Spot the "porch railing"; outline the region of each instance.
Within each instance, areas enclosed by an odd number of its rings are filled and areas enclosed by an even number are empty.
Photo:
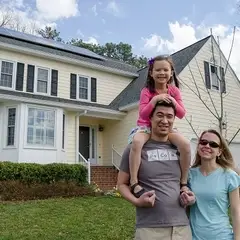
[[[78,154],[79,156],[79,163],[86,167],[88,172],[88,177],[87,175],[88,180],[87,178],[89,185],[91,182],[91,168],[90,161],[85,159],[83,155],[79,152]]]
[[[121,154],[117,152],[117,151],[114,147],[114,145],[112,145],[112,162],[113,166],[114,166],[119,170],[120,165],[122,156],[121,155]]]

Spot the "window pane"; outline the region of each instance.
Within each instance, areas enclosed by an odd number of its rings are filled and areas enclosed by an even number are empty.
[[[13,63],[8,62],[4,61],[2,61],[1,73],[11,75],[13,74]]]
[[[84,77],[79,77],[79,98],[82,99],[86,99],[87,101],[88,97],[88,87],[89,89],[88,82],[88,78]]]
[[[28,128],[27,143],[36,145],[47,146],[54,146],[55,130],[55,113],[56,112],[47,110],[29,108],[28,123]]]
[[[65,147],[65,114],[63,114],[63,118],[62,129],[62,149],[66,148]]]
[[[49,70],[45,69],[38,68],[38,80],[47,81],[48,81],[48,71]]]
[[[8,127],[7,143],[7,146],[13,146],[14,144],[15,129],[15,127]]]
[[[88,99],[88,89],[86,89],[80,88],[79,91],[79,98],[82,99]]]
[[[33,144],[33,132],[34,128],[32,127],[28,127],[27,136],[27,143]]]
[[[47,87],[48,83],[44,81],[38,80],[37,85],[37,92],[46,93],[47,93]]]
[[[11,108],[9,109],[8,110],[8,122],[7,139],[7,146],[12,146],[14,145],[15,135],[15,131],[16,115],[16,108]]]
[[[211,66],[211,74],[212,88],[218,90],[219,88],[219,82],[217,74],[218,74],[217,71],[217,67],[213,66]]]
[[[4,61],[2,61],[1,64],[1,73],[0,82],[0,86],[6,87],[10,87],[11,89],[12,85],[13,71],[13,63]]]
[[[93,127],[92,129],[92,158],[95,158],[95,145],[96,147],[95,142],[95,131]]]
[[[38,68],[37,86],[37,92],[46,93],[47,93],[48,82],[49,74],[48,75],[49,71],[46,69],[44,69]]]
[[[88,88],[88,78],[80,77],[79,78],[79,87],[82,88]]]

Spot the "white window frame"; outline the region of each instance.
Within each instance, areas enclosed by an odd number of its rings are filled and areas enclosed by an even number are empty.
[[[44,106],[31,105],[27,105],[26,108],[25,119],[26,119],[24,135],[25,138],[24,143],[24,148],[27,149],[37,149],[56,150],[56,146],[57,140],[56,138],[57,136],[56,132],[57,128],[57,109],[53,108],[44,107]],[[27,142],[28,126],[28,113],[30,108],[33,108],[42,111],[53,111],[55,116],[54,117],[55,122],[54,129],[54,142],[53,146],[44,145],[34,144],[30,144]]]
[[[18,143],[17,134],[18,122],[17,124],[18,116],[18,106],[14,105],[10,106],[6,106],[5,111],[5,124],[6,122],[5,126],[7,126],[7,128],[5,128],[4,139],[4,147],[5,149],[9,149],[16,148]],[[9,109],[11,109],[14,108],[16,109],[15,121],[14,138],[14,144],[12,145],[8,145],[7,143],[8,133],[8,117]]]
[[[0,59],[0,78],[1,76],[1,69],[3,60],[5,62],[13,63],[13,68],[12,83],[12,87],[8,87],[2,86],[0,84],[0,88],[5,89],[14,89],[15,91],[16,79],[16,62],[11,60],[4,59]]]
[[[220,73],[220,68],[219,66],[215,64],[215,65],[211,63],[209,63],[209,76],[210,78],[211,90],[219,92],[221,87],[220,84],[219,78],[218,80],[217,78],[218,82],[218,89],[213,88],[212,80],[212,76],[211,67],[213,67],[217,68],[217,75],[220,79],[221,78]]]
[[[63,151],[66,149],[66,114],[67,113],[63,112],[62,117],[62,131],[61,138],[62,136],[61,141],[61,147]],[[63,115],[64,117],[64,125],[63,122]],[[64,147],[63,144],[63,140],[64,142]],[[64,126],[64,130],[63,132],[63,128]]]
[[[76,90],[77,98],[78,100],[83,101],[90,102],[91,100],[91,77],[83,75],[76,75],[78,76],[77,83],[77,92]],[[88,99],[85,99],[79,98],[79,91],[80,83],[80,79],[79,79],[80,77],[88,79]]]
[[[49,68],[39,66],[35,66],[36,71],[34,81],[34,93],[36,93],[42,95],[50,95],[51,89],[51,69]],[[39,69],[47,70],[48,72],[47,90],[47,92],[46,93],[40,92],[37,91],[38,79],[38,73]]]

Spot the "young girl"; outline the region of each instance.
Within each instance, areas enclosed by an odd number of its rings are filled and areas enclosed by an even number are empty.
[[[149,61],[149,66],[147,80],[145,88],[142,89],[140,97],[139,116],[137,123],[137,127],[133,129],[129,136],[129,143],[132,143],[129,162],[130,172],[130,181],[131,191],[138,199],[145,191],[138,183],[138,172],[141,160],[141,151],[144,144],[149,140],[151,131],[150,121],[149,117],[156,103],[161,100],[173,102],[176,108],[176,116],[180,119],[184,117],[186,112],[182,100],[181,94],[179,88],[179,82],[176,76],[171,58],[163,56],[157,56]],[[190,144],[185,138],[176,131],[172,131],[169,135],[170,142],[177,147],[180,153],[180,163],[182,175],[181,178],[181,191],[188,190],[187,185],[188,173],[191,159]],[[174,82],[175,86],[171,84]]]

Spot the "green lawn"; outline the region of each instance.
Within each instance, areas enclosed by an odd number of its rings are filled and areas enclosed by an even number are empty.
[[[0,205],[0,240],[31,240],[35,239],[40,240],[105,240],[109,239],[114,240],[129,240],[133,238],[135,217],[135,208],[121,198],[109,197],[81,197],[83,198],[63,199],[55,199],[39,201],[33,201],[21,203],[9,203]]]

